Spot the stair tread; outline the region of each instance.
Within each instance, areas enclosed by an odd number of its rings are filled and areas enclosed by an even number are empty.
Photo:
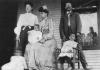
[[[88,68],[90,68],[90,70],[100,70],[100,50],[83,50],[84,54],[85,54],[86,60],[88,64]],[[78,70],[83,70],[83,68],[80,62],[80,67],[81,69]],[[76,69],[78,66],[77,62],[75,65]]]

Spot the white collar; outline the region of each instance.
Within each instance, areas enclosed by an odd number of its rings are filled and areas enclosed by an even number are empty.
[[[70,14],[71,14],[72,11],[67,11],[68,16]]]

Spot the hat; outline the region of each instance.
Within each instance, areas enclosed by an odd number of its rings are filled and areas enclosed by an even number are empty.
[[[28,3],[32,8],[33,6],[33,5],[31,1],[27,0],[26,2],[25,0],[25,7]]]
[[[68,2],[67,4],[66,2],[65,9],[72,8],[72,7],[71,3]]]
[[[46,5],[43,5],[43,6],[39,8],[39,12],[42,12],[49,13],[48,9]]]

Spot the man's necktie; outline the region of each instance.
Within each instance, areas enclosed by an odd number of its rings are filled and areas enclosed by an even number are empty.
[[[68,25],[70,28],[71,23],[70,25],[70,14],[68,14]]]
[[[70,14],[68,14],[68,36],[70,36],[70,35],[72,32],[70,20]],[[68,38],[69,38],[70,37],[68,37]]]

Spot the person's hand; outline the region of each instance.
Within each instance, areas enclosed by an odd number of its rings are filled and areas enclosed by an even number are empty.
[[[46,41],[47,38],[47,35],[44,34],[43,37]]]
[[[72,53],[72,50],[70,50],[66,52],[71,53]]]
[[[45,39],[42,39],[38,42],[43,43],[45,42]]]
[[[67,41],[66,40],[66,37],[64,35],[62,41],[63,42]]]

